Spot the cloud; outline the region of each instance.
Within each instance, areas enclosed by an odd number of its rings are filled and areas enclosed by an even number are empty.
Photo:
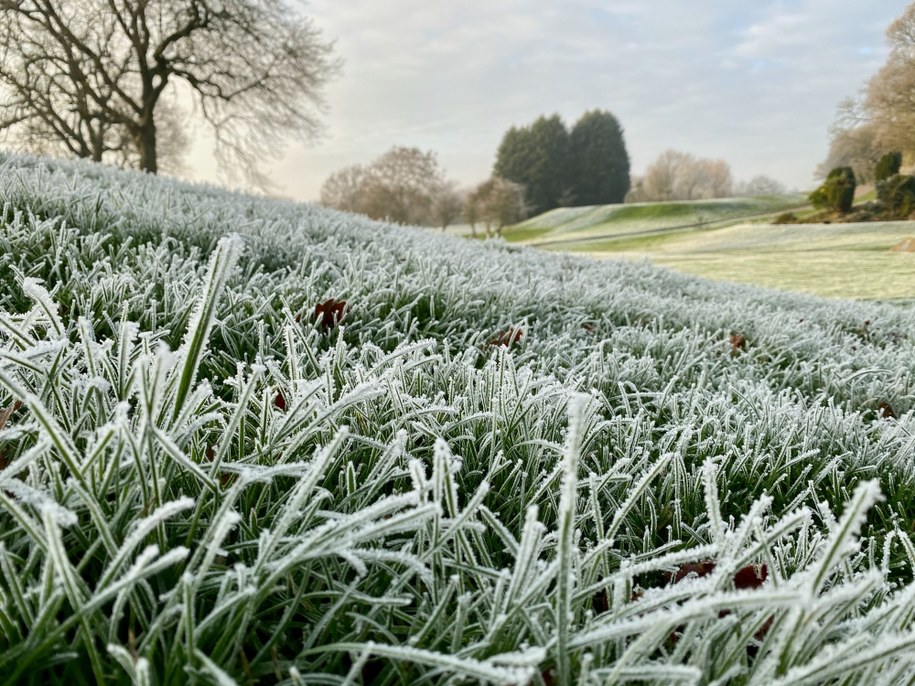
[[[293,144],[272,171],[290,197],[314,199],[325,176],[343,165],[368,161],[396,143],[436,150],[448,171],[465,185],[488,176],[499,140],[509,125],[527,123],[541,114],[558,112],[570,123],[588,108],[610,109],[622,121],[635,172],[641,171],[659,152],[671,147],[728,160],[739,178],[766,172],[794,186],[810,186],[812,170],[826,152],[826,134],[837,102],[855,91],[883,60],[883,30],[902,8],[898,2],[855,3],[841,0],[762,1],[752,4],[699,0],[594,2],[585,0],[466,0],[460,4],[424,0],[312,0],[306,9],[328,36],[337,38],[337,52],[345,61],[343,76],[328,89],[327,135],[315,145]]]

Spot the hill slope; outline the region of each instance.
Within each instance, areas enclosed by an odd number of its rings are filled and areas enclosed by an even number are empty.
[[[579,249],[590,242],[626,239],[642,236],[671,234],[690,229],[729,226],[749,219],[772,215],[808,204],[803,195],[780,195],[763,197],[622,204],[586,207],[557,208],[505,229],[505,240],[561,249]]]
[[[911,460],[915,319],[894,306],[833,301],[702,281],[642,264],[602,262],[385,226],[342,214],[82,165],[9,157],[0,166],[0,455],[0,681],[7,683],[417,683],[786,683],[898,683],[915,669],[911,525],[915,480]]]

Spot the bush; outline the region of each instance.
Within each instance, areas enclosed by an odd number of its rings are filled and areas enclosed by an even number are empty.
[[[810,201],[816,208],[843,213],[849,212],[853,204],[856,182],[854,173],[851,167],[837,167],[832,170],[823,184],[808,196]]]
[[[775,224],[792,224],[798,222],[798,218],[795,213],[789,211],[781,214],[777,216],[773,222]]]
[[[899,174],[900,166],[901,168],[902,157],[901,153],[897,151],[884,154],[879,160],[875,168],[875,179],[878,183]]]
[[[901,219],[907,218],[915,212],[915,177],[897,174],[877,183],[877,191],[878,197],[883,204],[888,218]]]

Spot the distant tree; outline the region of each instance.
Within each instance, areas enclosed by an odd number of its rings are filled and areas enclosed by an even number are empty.
[[[673,150],[667,150],[659,155],[657,159],[647,168],[645,174],[642,178],[642,201],[667,201],[676,199],[676,188],[677,180],[683,175],[683,171],[688,165],[692,165],[695,159],[692,155]]]
[[[548,117],[541,116],[528,127],[513,127],[505,134],[497,152],[493,175],[522,185],[525,189],[526,202],[534,212],[542,212],[559,206],[562,201],[569,203],[574,200],[570,193],[571,185],[569,177],[569,134],[559,115]]]
[[[583,114],[573,127],[569,139],[570,158],[569,162],[571,190],[577,205],[589,205],[622,203],[630,187],[630,163],[623,136],[622,128],[614,115],[607,111],[593,110]]]
[[[466,221],[470,225],[472,237],[476,237],[476,225],[480,218],[480,211],[475,189],[464,193],[463,200],[463,215]]]
[[[642,201],[655,201],[688,200],[727,197],[732,193],[733,181],[729,165],[722,160],[698,158],[691,154],[674,150],[666,150],[646,170],[637,197]]]
[[[714,160],[700,159],[697,164],[700,181],[700,198],[723,198],[731,196],[733,191],[733,177],[729,165],[724,160],[718,159]]]
[[[487,236],[491,236],[494,230],[500,236],[504,227],[518,222],[525,216],[524,188],[519,184],[494,176],[477,186],[469,196],[468,201],[473,207],[472,214],[477,220],[484,222]]]
[[[851,167],[855,174],[857,181],[861,183],[868,183],[874,180],[874,168],[885,151],[879,141],[877,124],[871,119],[864,102],[856,98],[846,98],[838,107],[835,121],[830,128],[830,147],[826,159],[816,168],[815,175],[817,179],[825,179],[830,171],[838,167]]]
[[[325,206],[343,211],[366,214],[366,197],[365,199],[367,175],[366,169],[359,165],[352,165],[341,169],[331,174],[321,187],[320,196],[320,203]]]
[[[419,148],[399,146],[393,148],[374,161],[366,170],[366,180],[364,190],[365,213],[373,219],[383,219],[402,224],[430,224],[432,205],[435,197],[444,182],[444,175],[433,152],[423,152]]]
[[[644,177],[633,175],[631,178],[631,186],[624,199],[624,203],[632,203],[645,202],[647,197],[644,187]]]
[[[463,210],[464,202],[454,183],[449,181],[443,183],[437,190],[434,196],[431,209],[432,218],[443,231],[451,224],[461,216]]]
[[[311,22],[280,0],[0,0],[0,88],[5,94],[0,116],[0,130],[9,141],[44,152],[51,151],[97,160],[125,161],[153,174],[159,170],[161,140],[175,131],[177,122],[166,111],[182,93],[193,98],[197,110],[214,132],[220,160],[240,165],[251,181],[265,183],[257,164],[290,135],[314,135],[318,125],[322,87],[338,68],[330,46]]]
[[[785,186],[780,182],[770,177],[763,175],[758,175],[745,182],[741,183],[736,186],[734,190],[735,195],[741,197],[752,197],[782,195],[786,192]]]
[[[897,151],[884,154],[878,161],[875,170],[874,175],[875,179],[878,183],[898,174],[900,170],[902,161],[902,154]]]
[[[809,198],[814,207],[841,213],[847,213],[853,206],[856,183],[855,175],[851,167],[838,167],[831,171],[822,185],[810,194]]]
[[[910,3],[902,13],[887,29],[886,36],[890,50],[886,63],[869,81],[864,106],[875,128],[876,139],[884,151],[899,150],[908,153],[915,153],[915,87],[915,3]]]
[[[403,224],[422,225],[442,225],[444,207],[436,207],[436,200],[443,194],[454,193],[452,185],[447,181],[434,152],[425,152],[415,147],[395,146],[364,168],[357,165],[339,170],[328,177],[321,189],[321,201],[323,205],[346,211],[362,213],[372,218]]]

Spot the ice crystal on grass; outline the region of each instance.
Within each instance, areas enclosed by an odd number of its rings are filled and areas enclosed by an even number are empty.
[[[0,162],[0,241],[8,285],[0,298],[0,683],[251,683],[752,684],[906,683],[915,669],[911,521],[915,476],[911,463],[915,318],[909,308],[871,303],[846,303],[695,280],[640,264],[594,262],[378,224],[340,213],[78,164],[7,155]]]

